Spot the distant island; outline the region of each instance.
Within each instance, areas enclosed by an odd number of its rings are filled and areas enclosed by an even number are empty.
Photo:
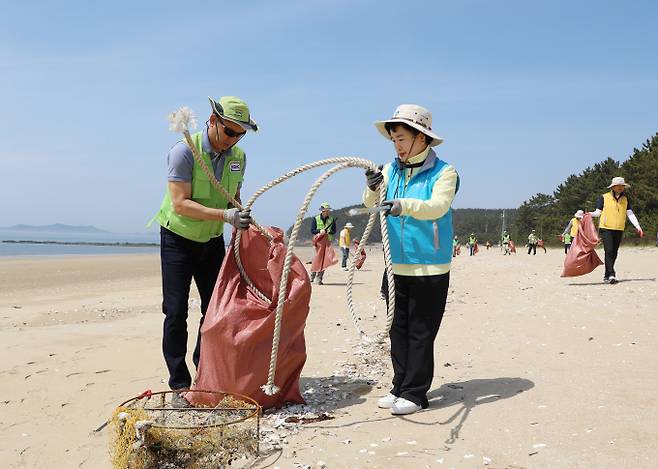
[[[35,240],[2,240],[1,243],[20,244],[61,245],[84,246],[100,246],[123,247],[156,247],[160,245],[157,243],[151,243],[141,242],[137,243],[131,242],[95,242],[73,241],[75,242],[67,241],[55,241],[47,240],[43,241]]]
[[[99,229],[91,225],[83,226],[78,226],[62,224],[43,225],[33,225],[19,224],[8,227],[2,227],[2,229],[7,230],[29,232],[38,232],[61,233],[111,233],[108,231]]]

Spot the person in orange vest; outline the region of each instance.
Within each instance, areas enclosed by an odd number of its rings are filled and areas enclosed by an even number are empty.
[[[598,199],[595,212],[589,212],[594,217],[599,217],[599,233],[603,243],[605,255],[605,266],[604,283],[614,284],[618,282],[614,267],[626,223],[626,219],[630,220],[641,239],[644,234],[637,218],[633,212],[626,191],[630,185],[626,183],[623,177],[614,177],[609,187],[610,191],[602,195]]]

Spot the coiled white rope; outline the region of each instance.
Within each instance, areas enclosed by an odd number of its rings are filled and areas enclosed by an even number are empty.
[[[377,170],[377,165],[369,160],[353,157],[337,157],[321,160],[301,166],[273,180],[255,192],[244,206],[229,193],[215,177],[214,173],[205,162],[193,143],[188,128],[194,121],[191,111],[182,108],[170,115],[171,129],[183,133],[196,161],[215,188],[237,209],[251,209],[256,200],[270,189],[295,176],[318,167],[333,164],[337,165],[324,173],[313,183],[300,208],[289,238],[278,294],[272,347],[267,382],[261,387],[266,395],[275,395],[280,389],[274,384],[279,346],[283,311],[288,291],[288,278],[292,263],[294,249],[302,222],[313,197],[321,185],[336,172],[352,167]],[[352,293],[354,274],[356,267],[355,261],[360,250],[364,248],[373,227],[376,213],[371,213],[358,247],[353,253],[350,259],[347,286],[347,303],[352,321],[362,341],[369,343],[383,342],[392,324],[395,304],[395,293],[386,216],[381,210],[379,214],[387,279],[389,287],[385,328],[374,337],[368,336],[361,326],[355,310]],[[271,299],[257,288],[246,273],[240,258],[241,231],[237,229],[233,244],[233,253],[241,275],[250,289],[258,298],[267,303],[271,303]],[[265,228],[253,221],[258,231],[272,241],[272,236]],[[380,187],[379,202],[384,201],[386,194],[386,188],[382,183]]]
[[[254,193],[244,207],[250,210],[256,199],[275,186],[289,179],[306,171],[322,166],[334,164],[336,165],[323,174],[314,182],[306,196],[299,210],[289,238],[282,274],[279,286],[279,295],[276,306],[272,349],[268,374],[268,382],[261,387],[267,395],[272,395],[277,393],[279,389],[274,383],[278,353],[283,310],[288,291],[288,277],[292,262],[292,258],[300,227],[313,197],[321,185],[331,176],[341,170],[352,167],[377,170],[376,164],[368,160],[352,157],[336,157],[310,163],[299,167],[273,180]],[[365,247],[374,223],[376,213],[371,213],[359,245],[359,249],[354,252],[350,259],[350,263],[347,286],[347,298],[348,308],[353,322],[362,340],[369,343],[382,341],[388,333],[392,322],[394,306],[394,288],[388,288],[389,297],[386,323],[384,330],[374,337],[369,337],[361,327],[354,306],[352,294],[354,273],[356,266],[355,261],[359,250]],[[384,245],[384,255],[389,285],[393,285],[393,276],[390,257],[390,251],[386,218],[383,212],[379,212],[382,231],[382,241]],[[241,233],[237,232],[233,248],[236,259],[240,258],[240,246]],[[382,185],[380,189],[380,201],[384,200],[386,188]]]

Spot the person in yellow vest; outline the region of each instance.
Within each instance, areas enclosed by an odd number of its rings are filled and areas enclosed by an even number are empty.
[[[192,385],[191,375],[186,364],[188,302],[191,283],[194,278],[201,300],[201,324],[208,307],[225,253],[223,234],[225,222],[240,230],[248,229],[251,219],[249,212],[230,207],[228,201],[212,185],[193,156],[191,149],[185,141],[180,141],[170,149],[167,157],[168,171],[168,185],[161,207],[155,218],[161,226],[161,260],[164,322],[162,348],[169,375],[169,387],[173,390],[186,390]],[[226,96],[216,100],[209,98],[212,111],[205,129],[192,135],[193,143],[217,179],[238,201],[246,165],[246,154],[235,144],[249,131],[257,131],[258,127],[251,118],[247,104],[239,98]],[[179,407],[188,405],[180,393],[173,393],[172,404]],[[199,332],[193,354],[193,363],[198,367],[200,350],[200,336]]]
[[[565,248],[565,255],[570,250],[571,244],[577,233],[580,225],[581,220],[584,214],[583,210],[577,210],[574,214],[573,218],[569,222],[563,231],[562,236]]]
[[[599,233],[603,243],[605,255],[605,266],[604,283],[614,284],[618,281],[614,267],[626,223],[626,219],[630,220],[641,238],[645,236],[637,218],[633,212],[627,195],[625,191],[630,185],[626,183],[623,177],[614,177],[609,187],[610,191],[599,197],[595,211],[591,213],[592,217],[599,217]]]
[[[341,231],[339,237],[339,246],[342,252],[342,261],[341,266],[342,270],[348,270],[347,265],[347,261],[349,257],[349,251],[351,244],[351,240],[350,231],[354,226],[348,222]]]
[[[325,202],[320,205],[320,213],[312,219],[311,234],[315,235],[319,233],[327,233],[327,237],[330,243],[332,242],[336,233],[336,218],[331,215],[331,208],[329,203]],[[318,272],[311,272],[310,281],[313,282],[317,279],[317,283],[321,285],[323,284],[323,279],[324,271]]]

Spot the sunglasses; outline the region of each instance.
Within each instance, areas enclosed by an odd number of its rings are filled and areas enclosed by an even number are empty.
[[[218,121],[222,127],[224,133],[227,137],[232,138],[242,138],[246,133],[246,131],[238,132],[237,132],[230,128],[225,125],[222,118],[218,116]]]

